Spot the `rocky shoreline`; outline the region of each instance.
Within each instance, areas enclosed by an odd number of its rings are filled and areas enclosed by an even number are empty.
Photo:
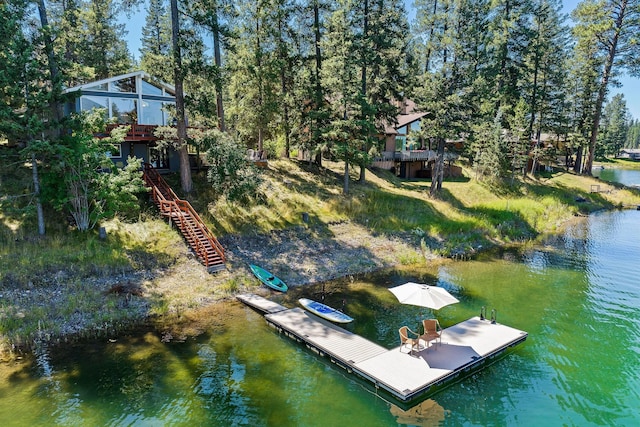
[[[355,274],[366,273],[394,266],[405,261],[418,262],[422,259],[434,259],[438,257],[430,252],[422,254],[419,238],[411,233],[392,235],[374,234],[364,227],[352,222],[338,222],[327,224],[324,228],[299,226],[283,230],[274,230],[270,233],[238,236],[225,236],[219,240],[227,250],[228,264],[231,270],[242,269],[243,264],[252,263],[264,266],[280,277],[290,286],[299,286],[331,280]]]
[[[51,345],[77,340],[115,336],[122,331],[161,317],[163,326],[171,330],[171,323],[189,323],[190,313],[205,309],[213,304],[228,300],[240,292],[262,292],[262,288],[248,268],[249,263],[260,264],[280,277],[291,287],[303,286],[357,274],[372,272],[404,263],[408,264],[438,257],[430,253],[422,253],[419,238],[411,233],[390,236],[372,233],[367,228],[352,222],[346,221],[315,226],[305,225],[282,230],[244,235],[229,235],[219,238],[227,253],[227,271],[210,274],[181,241],[179,254],[174,264],[165,269],[144,269],[112,275],[80,278],[74,276],[72,269],[36,279],[24,286],[3,289],[0,295],[13,310],[2,315],[23,318],[35,312],[46,313],[46,318],[38,322],[38,330],[11,343],[10,348],[0,349],[0,359],[30,350],[42,344]],[[74,309],[69,315],[69,306],[75,298],[92,298],[97,312],[89,313]],[[162,301],[162,312],[158,312],[157,301]],[[99,324],[94,323],[102,315],[106,320]]]

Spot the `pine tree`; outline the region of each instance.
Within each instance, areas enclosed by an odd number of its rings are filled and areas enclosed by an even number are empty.
[[[93,78],[98,79],[106,78],[115,75],[131,72],[132,60],[124,39],[125,33],[124,24],[117,23],[117,5],[111,0],[91,0],[82,14],[83,25],[87,28],[80,48],[83,57],[81,61],[84,66],[92,68],[94,73]]]
[[[627,139],[624,146],[626,148],[640,148],[640,120],[636,119],[630,123],[629,130],[627,134]]]
[[[180,168],[181,188],[186,193],[191,193],[193,186],[187,144],[186,116],[183,83],[184,83],[184,70],[182,64],[182,56],[181,45],[182,41],[180,30],[180,21],[177,0],[170,0],[171,10],[172,38],[172,46],[174,74],[174,81],[176,100],[176,123],[177,139],[175,143],[175,147],[178,152],[180,161]]]
[[[597,90],[597,95],[593,108],[591,127],[589,138],[589,152],[583,173],[590,175],[595,155],[602,112],[610,82],[614,80],[617,74],[626,69],[632,74],[640,75],[640,46],[637,42],[637,35],[640,31],[640,4],[639,0],[585,0],[578,5],[573,14],[573,19],[577,22],[574,28],[574,32],[579,44],[589,44],[597,47],[587,60],[596,62],[599,80]]]
[[[630,114],[627,108],[626,103],[622,94],[618,94],[611,99],[604,107],[603,116],[601,123],[600,138],[597,151],[597,155],[602,157],[607,156],[617,156],[619,152],[624,146],[626,142],[631,122]]]
[[[421,120],[422,135],[436,142],[436,156],[432,168],[432,182],[430,193],[432,197],[437,197],[441,190],[443,181],[446,143],[447,139],[458,139],[466,131],[468,136],[470,122],[473,112],[471,103],[479,69],[478,59],[481,49],[480,44],[468,43],[468,35],[477,31],[477,27],[465,18],[472,12],[467,3],[441,0],[431,10],[429,6],[419,9],[417,17],[427,24],[420,30],[429,34],[424,46],[425,67],[428,61],[429,70],[422,75],[421,86],[416,88],[415,93],[416,100],[421,109],[430,113]],[[436,9],[436,16],[431,16],[426,19],[424,15],[433,13]]]
[[[239,16],[235,31],[239,36],[232,41],[228,64],[231,72],[229,112],[228,117],[231,126],[238,131],[248,147],[254,147],[259,152],[264,150],[264,140],[273,136],[273,130],[271,126],[277,118],[279,111],[279,101],[280,73],[277,60],[276,43],[277,23],[274,19],[274,5],[267,0],[262,0],[257,2],[245,0],[237,3]]]
[[[215,110],[216,124],[220,130],[225,131],[226,127],[224,100],[226,92],[227,70],[222,64],[223,52],[223,46],[229,46],[229,40],[233,37],[229,25],[235,14],[234,4],[229,0],[197,0],[189,3],[188,15],[192,17],[195,24],[209,33],[213,39],[213,63],[204,63],[201,72],[202,80],[198,82],[199,91],[191,98],[193,108],[202,115],[211,117]],[[215,107],[211,102],[215,98]]]
[[[355,10],[361,21],[360,29],[356,32],[357,38],[357,48],[360,59],[361,93],[369,107],[372,116],[363,119],[369,120],[376,134],[383,134],[385,125],[394,121],[399,111],[393,101],[402,100],[407,79],[405,65],[403,59],[407,53],[408,35],[408,27],[402,2],[394,0],[366,0]],[[370,160],[369,150],[374,148],[375,135],[370,135],[365,140],[369,142],[364,148],[363,152],[360,156],[360,182],[365,181],[364,171]]]
[[[326,36],[322,44],[323,51],[326,52],[321,75],[324,87],[328,90],[327,94],[330,101],[330,123],[325,132],[331,151],[336,157],[344,162],[343,193],[348,195],[350,182],[349,171],[350,166],[364,163],[362,147],[366,147],[375,131],[374,123],[371,119],[374,110],[362,92],[361,56],[352,54],[358,50],[358,40],[356,33],[361,17],[356,12],[355,2],[351,0],[341,0],[329,18]]]
[[[542,132],[558,133],[566,133],[565,104],[567,73],[565,67],[567,56],[568,34],[560,15],[560,4],[555,0],[534,0],[534,8],[531,46],[525,57],[527,68],[526,78],[523,83],[523,99],[527,99],[529,119],[526,129],[530,139],[536,141],[531,149],[533,157],[532,172],[536,171],[538,156],[541,148],[541,138]]]
[[[150,0],[147,6],[147,13],[142,33],[140,53],[141,53],[140,64],[141,68],[146,71],[165,82],[169,82],[173,80],[173,59],[171,53],[171,24],[170,15],[165,6],[166,4],[165,0]]]
[[[295,98],[301,107],[298,119],[298,131],[294,127],[293,134],[297,140],[297,146],[299,150],[310,154],[310,161],[314,161],[317,166],[322,166],[322,154],[328,152],[328,142],[324,136],[323,131],[328,124],[329,112],[326,91],[321,75],[325,53],[322,46],[323,35],[326,31],[326,20],[331,11],[331,6],[327,0],[310,0],[300,8],[297,16],[298,38],[301,67],[295,78]]]
[[[523,66],[524,59],[531,42],[532,34],[530,23],[532,9],[530,0],[497,0],[492,3],[491,19],[489,29],[492,35],[493,39],[488,48],[492,54],[490,58],[491,70],[487,77],[493,86],[493,100],[495,104],[492,116],[496,115],[497,110],[502,110],[503,125],[508,124],[508,118],[512,116],[515,107],[522,94],[520,88],[525,70]]]

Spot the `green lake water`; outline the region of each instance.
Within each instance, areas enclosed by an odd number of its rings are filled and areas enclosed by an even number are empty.
[[[115,339],[64,348],[9,366],[0,366],[0,422],[2,426],[389,426],[401,425],[492,426],[553,426],[640,425],[640,285],[637,280],[640,263],[640,211],[599,212],[570,226],[563,235],[551,238],[542,245],[520,252],[507,252],[473,261],[453,262],[430,268],[415,268],[326,283],[324,290],[327,304],[341,308],[357,319],[347,328],[391,349],[398,345],[397,327],[405,324],[416,328],[421,318],[435,313],[444,328],[479,314],[481,306],[497,310],[497,321],[530,333],[527,340],[497,362],[430,397],[406,412],[373,394],[349,374],[268,327],[262,316],[236,302],[224,303],[213,312],[206,333],[185,342],[162,343],[159,331],[143,331]],[[409,280],[438,284],[453,293],[461,302],[435,312],[399,304],[387,288]],[[300,296],[318,299],[323,291],[318,286],[292,289],[286,296],[271,294],[275,300],[292,307]]]
[[[617,182],[629,186],[635,186],[636,188],[640,188],[640,170],[625,169],[617,168],[607,168],[606,165],[604,169],[594,168],[592,172],[594,176],[606,181],[613,182]]]

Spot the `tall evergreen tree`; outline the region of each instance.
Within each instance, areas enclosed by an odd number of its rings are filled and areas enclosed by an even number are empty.
[[[237,3],[238,17],[236,32],[239,36],[233,40],[232,50],[229,55],[229,66],[232,73],[230,81],[230,93],[229,120],[249,146],[263,152],[265,139],[273,135],[271,126],[277,117],[279,110],[279,97],[280,75],[278,67],[275,37],[278,23],[274,20],[276,5],[268,0],[252,1],[245,0]]]
[[[360,28],[356,31],[358,56],[360,57],[361,93],[363,98],[370,107],[371,116],[363,119],[371,121],[376,134],[383,134],[386,124],[393,122],[396,118],[398,111],[394,101],[402,100],[407,81],[406,70],[404,59],[407,51],[409,29],[403,4],[396,0],[365,0],[356,11],[360,17],[361,23]],[[364,145],[363,152],[360,156],[360,182],[364,181],[366,168],[370,160],[369,150],[373,149],[375,145]],[[370,135],[366,140],[371,142],[375,141],[375,135]]]
[[[627,139],[624,146],[626,148],[640,148],[640,120],[636,119],[631,121],[627,135]]]
[[[601,117],[603,108],[610,83],[615,80],[616,75],[625,69],[635,75],[640,75],[640,45],[637,41],[637,35],[640,31],[640,0],[583,0],[573,13],[573,17],[576,22],[574,33],[579,42],[594,44],[597,48],[592,57],[597,62],[599,74],[597,94],[593,108],[591,127],[589,138],[589,152],[584,170],[584,174],[590,174],[595,156]]]
[[[470,44],[467,39],[468,35],[477,31],[477,27],[473,26],[466,18],[471,12],[469,3],[446,0],[441,0],[435,5],[430,3],[419,9],[417,17],[424,25],[420,30],[429,34],[424,47],[425,67],[428,59],[429,70],[422,76],[421,87],[416,88],[416,99],[422,110],[430,113],[421,122],[423,136],[436,142],[436,157],[432,167],[432,182],[430,193],[432,197],[437,197],[441,190],[444,176],[445,149],[447,139],[458,139],[463,132],[463,122],[468,128],[472,114],[471,102],[473,87],[476,82],[479,66],[478,62],[479,53],[482,48],[480,43]],[[424,17],[436,9],[436,16]]]
[[[299,149],[310,154],[310,160],[314,161],[317,166],[321,166],[323,153],[328,152],[328,143],[324,137],[323,130],[327,125],[329,118],[328,103],[326,97],[326,91],[321,75],[324,55],[322,43],[326,30],[326,21],[331,11],[331,6],[327,0],[310,0],[299,9],[298,25],[300,37],[298,38],[300,55],[302,60],[301,67],[296,77],[296,98],[302,107],[298,120],[298,132],[294,128],[293,132],[297,140],[297,145]]]
[[[145,20],[145,24],[142,29],[140,66],[144,70],[166,82],[173,81],[173,61],[171,47],[171,23],[170,14],[166,7],[166,0],[150,0],[146,8],[147,14]]]
[[[605,105],[601,122],[600,139],[597,150],[597,155],[602,156],[617,156],[619,152],[624,146],[626,142],[631,122],[631,117],[626,105],[626,101],[621,93],[612,98],[610,102]]]
[[[0,4],[0,38],[3,42],[3,48],[0,52],[0,137],[6,138],[11,142],[24,144],[26,148],[25,152],[31,164],[32,170],[33,193],[36,207],[39,234],[44,235],[46,231],[40,193],[40,183],[37,154],[34,147],[44,134],[49,120],[43,118],[51,117],[49,105],[49,86],[42,77],[48,75],[37,61],[37,54],[34,44],[37,40],[31,39],[23,32],[23,23],[27,16],[28,2],[20,0],[9,0]]]
[[[568,33],[560,13],[561,6],[557,0],[534,0],[533,19],[531,47],[527,51],[524,62],[527,66],[527,74],[523,84],[523,99],[527,99],[529,118],[526,128],[530,140],[536,141],[530,150],[533,158],[532,171],[535,172],[543,132],[558,133],[566,132],[566,122],[564,118],[567,74],[565,67],[567,57]]]
[[[491,13],[490,30],[494,38],[489,46],[491,66],[491,72],[488,79],[493,84],[494,101],[495,105],[492,116],[496,115],[497,110],[502,110],[503,125],[507,126],[509,117],[513,115],[514,109],[522,95],[521,90],[521,84],[525,70],[523,66],[525,56],[530,45],[532,34],[530,23],[532,9],[530,0],[493,0]]]
[[[350,166],[363,163],[358,157],[363,156],[362,150],[368,143],[375,130],[374,124],[371,120],[373,109],[362,93],[362,83],[360,58],[352,53],[357,50],[358,42],[355,32],[358,27],[362,17],[357,15],[354,0],[339,0],[336,9],[329,18],[326,36],[321,46],[326,53],[321,74],[323,83],[327,90],[327,94],[330,101],[330,123],[325,132],[326,137],[330,142],[330,149],[338,159],[344,161],[345,167],[344,172],[343,193],[348,195],[350,179],[349,174]]]
[[[209,32],[212,38],[213,64],[205,64],[202,68],[202,76],[206,82],[199,82],[201,90],[193,99],[193,107],[203,115],[208,115],[213,109],[210,101],[215,98],[215,115],[217,119],[217,125],[220,130],[225,131],[226,125],[224,103],[226,82],[229,74],[222,63],[223,55],[223,46],[229,46],[229,40],[233,37],[229,23],[234,18],[235,12],[233,1],[227,0],[199,0],[190,2],[188,14],[192,17],[194,23]]]
[[[82,41],[81,51],[83,55],[82,61],[85,66],[90,67],[94,70],[93,78],[98,79],[106,78],[111,76],[131,72],[132,60],[124,39],[126,32],[124,24],[118,23],[117,6],[112,0],[91,0],[83,13],[83,23],[86,27],[86,32]]]

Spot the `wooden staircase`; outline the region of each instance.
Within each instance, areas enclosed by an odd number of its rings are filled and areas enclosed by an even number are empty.
[[[143,167],[143,179],[150,189],[154,202],[158,207],[162,216],[166,217],[170,223],[175,224],[182,234],[188,244],[200,261],[211,273],[224,269],[226,260],[223,248],[215,237],[206,226],[189,202],[180,199],[152,165],[145,163]]]

